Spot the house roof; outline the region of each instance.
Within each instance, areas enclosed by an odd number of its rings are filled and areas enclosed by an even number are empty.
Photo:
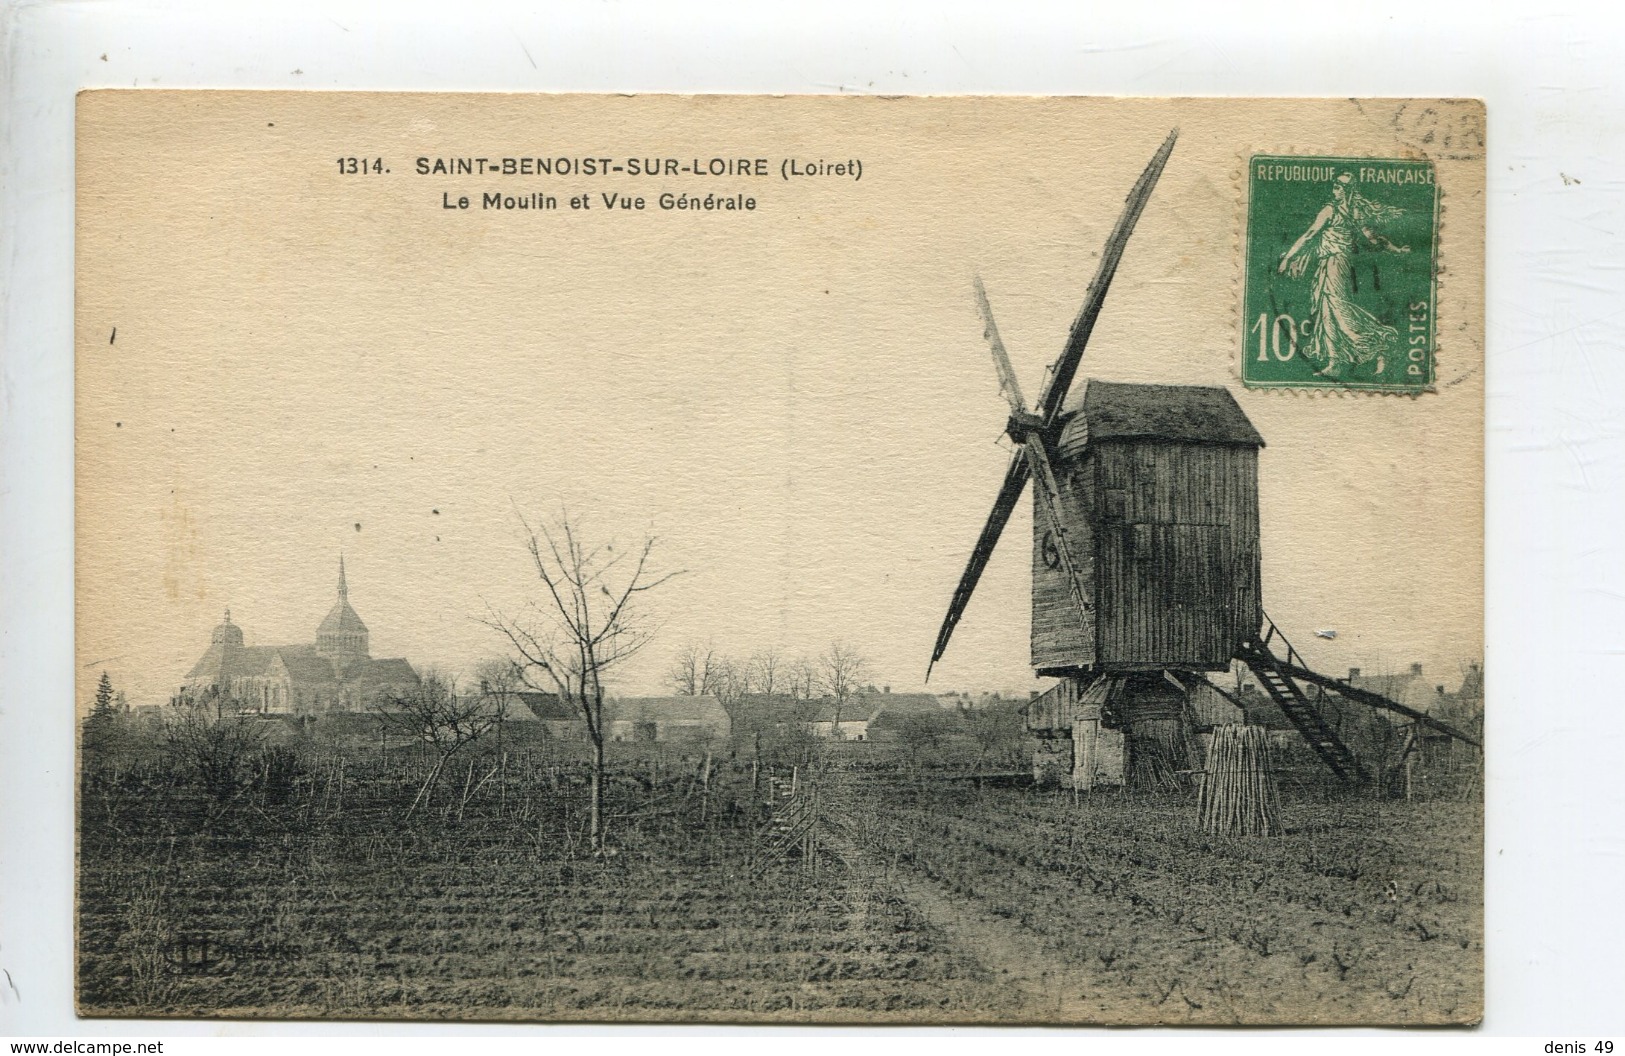
[[[540,692],[522,691],[514,694],[521,708],[528,712],[535,720],[572,720],[578,717],[577,712],[557,694]],[[521,709],[510,709],[515,712]]]
[[[872,706],[877,713],[883,711],[900,713],[909,712],[933,712],[949,710],[941,698],[932,693],[899,693],[879,691],[864,691],[854,697]]]
[[[840,709],[839,721],[843,724],[858,722],[873,722],[882,712],[873,702],[859,696],[846,701]],[[836,704],[832,698],[826,698],[810,703],[811,707],[799,721],[817,723],[833,723],[836,719]]]
[[[770,694],[753,693],[741,695],[732,705],[731,717],[738,728],[763,727],[785,723],[797,723],[813,721],[812,717],[819,704],[815,701],[778,693]]]
[[[1070,447],[1083,442],[1128,439],[1154,439],[1215,445],[1263,447],[1264,441],[1226,387],[1129,384],[1090,380],[1086,385],[1063,431],[1062,445]]]
[[[937,695],[929,693],[899,693],[879,691],[865,691],[847,704],[847,712],[862,711],[870,721],[886,725],[895,723],[908,716],[919,715],[947,715],[956,714],[956,709],[947,704]],[[843,720],[857,716],[843,712]]]
[[[726,725],[730,717],[717,698],[708,695],[656,697],[624,697],[607,699],[604,708],[606,722],[620,721],[682,723],[718,723]]]
[[[910,710],[894,710],[890,708],[884,708],[871,719],[870,727],[874,729],[894,729],[918,723],[927,725],[931,728],[942,729],[957,728],[965,722],[966,713],[956,709]]]

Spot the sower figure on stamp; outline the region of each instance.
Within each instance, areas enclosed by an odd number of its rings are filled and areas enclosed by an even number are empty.
[[[1343,173],[1332,184],[1333,201],[1321,209],[1310,226],[1282,256],[1277,271],[1301,278],[1312,254],[1317,260],[1311,291],[1313,333],[1304,354],[1320,365],[1316,373],[1335,378],[1345,367],[1375,362],[1373,374],[1383,374],[1386,357],[1398,348],[1398,331],[1353,301],[1356,289],[1353,262],[1357,233],[1378,249],[1396,253],[1410,253],[1409,247],[1395,245],[1372,228],[1399,218],[1403,210],[1372,201],[1350,188],[1351,174]]]

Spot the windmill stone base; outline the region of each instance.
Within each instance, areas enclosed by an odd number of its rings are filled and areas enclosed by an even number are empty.
[[[1027,726],[1036,736],[1033,760],[1034,778],[1043,784],[1058,784],[1082,791],[1127,785],[1135,789],[1166,790],[1179,787],[1179,772],[1189,770],[1195,749],[1189,727],[1186,691],[1160,671],[1118,676],[1085,676],[1066,679],[1029,705]]]

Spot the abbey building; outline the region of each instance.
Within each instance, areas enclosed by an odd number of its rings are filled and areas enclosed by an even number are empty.
[[[314,644],[245,647],[242,629],[232,622],[229,608],[222,623],[214,628],[209,648],[187,676],[182,693],[197,699],[222,699],[234,702],[238,709],[272,713],[310,714],[367,710],[381,697],[408,693],[420,685],[419,675],[404,658],[375,659],[370,656],[368,629],[349,603],[344,564],[340,558],[337,601],[317,628]]]

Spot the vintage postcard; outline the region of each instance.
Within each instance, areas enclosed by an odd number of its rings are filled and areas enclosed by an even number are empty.
[[[641,1022],[1472,1025],[1483,1016],[1483,619],[1484,107],[1471,100],[736,97],[96,91],[79,97],[77,268],[78,1009],[82,1016]]]

